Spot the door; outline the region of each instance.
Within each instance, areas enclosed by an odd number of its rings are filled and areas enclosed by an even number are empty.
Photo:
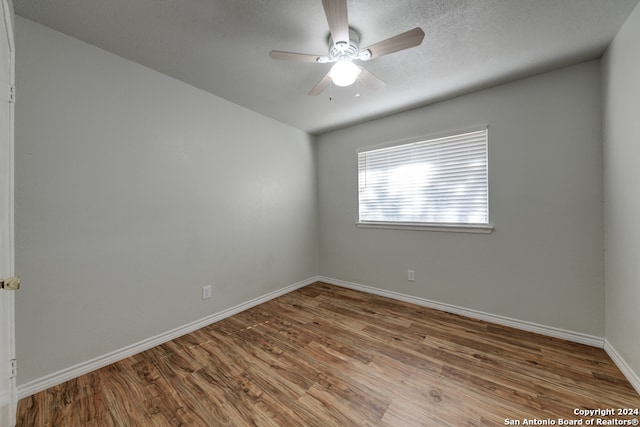
[[[14,55],[13,24],[13,5],[11,0],[1,0],[0,31],[0,279],[14,277],[13,191],[13,171],[14,163],[13,140],[13,62]],[[10,427],[15,425],[17,398],[15,375],[14,312],[14,291],[0,289],[0,427]]]

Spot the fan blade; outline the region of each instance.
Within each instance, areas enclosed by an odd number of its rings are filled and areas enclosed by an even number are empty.
[[[371,54],[371,58],[375,58],[402,50],[420,45],[424,39],[425,33],[419,26],[413,29],[367,47],[364,51],[368,50]]]
[[[358,77],[358,79],[370,89],[374,90],[379,89],[385,86],[385,83],[377,77],[362,67],[359,67],[361,71]]]
[[[331,78],[329,74],[326,74],[311,90],[308,95],[314,96],[318,95],[324,91],[329,85],[331,81]]]
[[[303,62],[318,62],[320,55],[305,54],[299,53],[272,50],[269,54],[270,57],[277,60],[289,60]]]
[[[334,44],[338,44],[340,42],[344,42],[348,47],[349,41],[349,34],[348,17],[346,0],[323,0],[322,2],[323,6]]]

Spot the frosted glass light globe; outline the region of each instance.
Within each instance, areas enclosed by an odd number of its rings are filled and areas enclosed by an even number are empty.
[[[360,72],[360,68],[355,64],[349,60],[342,60],[335,63],[330,72],[331,79],[335,85],[343,87],[353,84],[356,80]]]

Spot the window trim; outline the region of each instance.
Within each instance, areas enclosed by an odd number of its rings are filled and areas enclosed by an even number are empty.
[[[356,221],[356,227],[361,228],[392,229],[399,230],[412,230],[425,231],[448,232],[464,233],[483,234],[489,234],[493,232],[494,228],[492,224],[466,224],[428,223],[418,223],[392,222],[370,221]]]
[[[487,209],[488,223],[473,224],[459,223],[437,223],[415,222],[387,221],[361,221],[359,218],[359,213],[355,225],[359,228],[407,230],[463,233],[484,234],[491,234],[495,228],[490,219],[490,200],[487,198]],[[410,144],[458,135],[473,132],[486,130],[487,134],[487,162],[489,159],[489,125],[479,125],[473,127],[463,128],[404,140],[364,147],[359,147],[356,151],[356,166],[358,162],[359,153],[375,150]],[[356,192],[357,202],[357,212],[360,211],[360,189],[358,188]],[[490,194],[489,188],[488,169],[487,172],[487,194]]]

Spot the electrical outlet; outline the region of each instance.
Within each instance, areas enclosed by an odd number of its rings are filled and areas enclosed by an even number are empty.
[[[415,271],[413,270],[407,270],[407,280],[412,282],[415,281]]]
[[[212,287],[211,285],[207,285],[202,288],[202,300],[211,298],[212,292]]]

